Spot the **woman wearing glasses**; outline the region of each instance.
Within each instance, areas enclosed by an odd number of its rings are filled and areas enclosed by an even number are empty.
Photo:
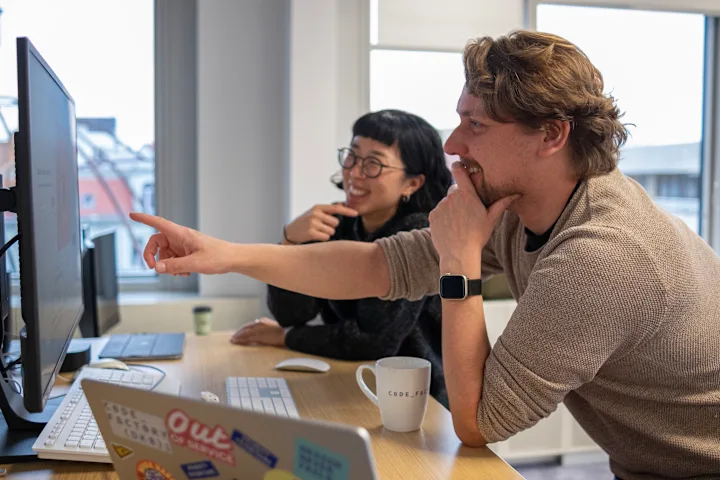
[[[345,191],[345,204],[316,205],[283,228],[283,243],[287,245],[340,240],[371,241],[400,232],[427,227],[429,213],[446,194],[453,180],[446,165],[441,138],[431,125],[420,117],[398,110],[384,110],[363,115],[354,123],[350,146],[338,150],[338,160],[342,169],[342,177],[334,180],[337,186]],[[438,295],[417,301],[384,301],[374,298],[341,301],[320,299],[268,286],[268,306],[276,320],[262,318],[244,326],[233,335],[231,340],[234,344],[284,346],[294,350],[327,357],[349,360],[368,360],[397,355],[422,357],[432,362],[431,394],[444,405],[448,407],[441,362],[441,305]],[[322,325],[307,325],[319,315]]]

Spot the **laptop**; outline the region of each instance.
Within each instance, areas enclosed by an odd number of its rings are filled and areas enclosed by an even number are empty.
[[[120,480],[171,480],[217,478],[231,480],[378,480],[372,453],[369,434],[365,429],[342,424],[284,417],[234,408],[218,403],[211,403],[189,398],[174,396],[86,379],[82,381],[82,386]]]
[[[182,358],[185,346],[185,333],[133,333],[131,334],[114,334],[110,336],[108,341],[98,356],[100,358],[112,358],[120,360],[132,360],[136,361],[147,360],[165,360]]]

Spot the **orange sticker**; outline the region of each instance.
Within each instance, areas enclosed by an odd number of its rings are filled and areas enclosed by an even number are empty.
[[[173,476],[164,468],[155,462],[148,460],[141,460],[136,467],[136,471],[139,480],[174,480]]]
[[[116,443],[112,443],[112,446],[117,455],[122,459],[126,458],[127,457],[133,453],[133,450],[123,445]]]

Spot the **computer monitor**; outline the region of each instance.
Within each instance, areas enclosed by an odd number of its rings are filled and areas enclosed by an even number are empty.
[[[18,89],[18,130],[15,134],[15,187],[0,190],[0,211],[17,212],[19,251],[21,314],[25,326],[20,330],[22,393],[18,387],[20,382],[7,364],[0,370],[0,407],[5,422],[0,421],[0,463],[31,460],[37,457],[32,450],[33,442],[52,415],[59,401],[48,398],[83,310],[81,263],[80,218],[78,184],[75,108],[73,100],[60,81],[27,38],[17,38]],[[5,253],[11,241],[2,247]]]
[[[24,406],[30,412],[42,412],[83,310],[80,225],[75,106],[73,99],[55,74],[27,38],[17,38],[19,130],[16,140],[16,193],[19,241],[19,254],[22,315],[25,325],[21,340]]]
[[[83,337],[98,337],[103,335],[111,328],[118,324],[120,320],[120,313],[118,301],[118,284],[117,280],[115,231],[94,236],[86,240],[82,261],[84,290],[83,288],[83,296],[85,308],[78,327]]]

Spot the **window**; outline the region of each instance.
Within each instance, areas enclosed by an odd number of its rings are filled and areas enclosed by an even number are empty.
[[[661,207],[678,216],[697,232],[699,228],[701,205],[700,177],[702,154],[705,41],[705,15],[697,14],[546,4],[539,3],[536,10],[536,30],[560,35],[580,47],[603,74],[606,90],[615,97],[621,110],[627,112],[622,121],[629,123],[630,138],[621,153],[620,170],[639,181]]]
[[[370,110],[393,109],[403,110],[417,115],[429,122],[439,133],[444,143],[459,121],[456,111],[456,106],[464,84],[464,73],[462,61],[462,48],[457,51],[433,50],[409,50],[387,47],[379,42],[380,7],[379,0],[369,0],[370,18],[369,26],[370,52],[370,84],[369,88]],[[448,167],[457,157],[446,156]]]
[[[372,111],[391,108],[404,110],[418,115],[426,120],[438,130],[444,142],[459,122],[456,110],[456,105],[464,84],[464,74],[461,53],[408,51],[373,49],[370,55],[370,107]],[[447,156],[449,166],[455,158]]]
[[[14,164],[11,135],[17,127],[17,110],[15,98],[17,89],[15,37],[27,35],[60,78],[76,102],[81,220],[90,236],[112,229],[116,230],[118,274],[122,276],[154,275],[142,262],[142,248],[153,230],[129,221],[129,211],[155,212],[153,197],[155,177],[154,98],[154,0],[115,0],[99,2],[94,0],[6,0],[2,4],[2,28],[0,40],[0,170],[5,187],[14,184]],[[16,233],[17,225],[13,215],[6,215],[7,239]],[[17,246],[10,250],[8,268],[17,273]]]

